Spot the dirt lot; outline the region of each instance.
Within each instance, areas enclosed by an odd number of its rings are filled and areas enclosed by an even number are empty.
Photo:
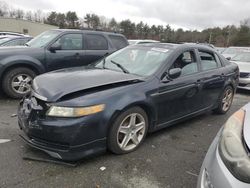
[[[19,130],[16,117],[12,118],[11,115],[16,113],[16,109],[18,101],[8,99],[0,95],[0,139],[10,139],[10,142],[0,144],[0,188],[11,187],[25,188],[32,187],[65,187],[108,188],[113,187],[118,188],[122,187],[137,188],[155,188],[159,187],[174,188],[192,188],[196,187],[197,176],[208,147],[219,129],[230,115],[249,101],[250,101],[250,92],[245,92],[241,91],[236,94],[231,110],[225,115],[215,115],[212,113],[208,113],[171,127],[149,135],[143,145],[136,151],[130,154],[117,156],[107,152],[107,153],[90,159],[81,161],[77,167],[70,167],[68,166],[35,161],[23,160],[24,156],[43,157],[47,158],[47,155],[30,148],[24,144],[19,136]],[[106,169],[102,171],[100,167],[105,167]]]

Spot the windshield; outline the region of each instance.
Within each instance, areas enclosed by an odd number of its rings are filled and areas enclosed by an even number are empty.
[[[10,40],[10,38],[1,38],[0,40],[0,44],[4,44],[3,43]]]
[[[246,53],[242,53],[237,55],[232,58],[232,61],[237,61],[246,62],[250,62],[250,52]]]
[[[46,46],[47,44],[61,33],[60,31],[52,30],[48,31],[46,31],[42,33],[27,43],[27,45],[31,47],[40,48]]]
[[[142,76],[148,76],[154,73],[161,65],[166,59],[172,50],[164,48],[146,47],[129,47],[120,50],[116,52],[105,58],[96,64],[96,67],[103,68],[103,64],[105,68],[110,69],[127,73],[134,74]]]

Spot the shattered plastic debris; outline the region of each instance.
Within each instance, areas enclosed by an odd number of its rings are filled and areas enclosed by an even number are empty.
[[[106,170],[106,167],[102,166],[103,167],[100,167],[101,172],[102,171]]]
[[[9,139],[0,139],[0,144],[8,142],[12,141]]]

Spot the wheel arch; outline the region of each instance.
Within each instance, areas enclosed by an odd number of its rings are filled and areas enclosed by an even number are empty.
[[[3,80],[4,75],[11,70],[16,68],[20,68],[25,67],[23,68],[28,68],[35,72],[37,75],[42,73],[45,72],[41,67],[33,63],[31,63],[27,61],[21,61],[19,62],[12,62],[6,66],[4,68],[1,72],[0,76],[0,80]]]
[[[140,101],[129,104],[118,110],[115,110],[110,119],[108,122],[107,136],[108,135],[109,130],[112,125],[118,116],[125,111],[131,108],[135,107],[139,107],[144,110],[147,115],[149,124],[148,132],[151,132],[153,129],[155,125],[156,119],[156,111],[153,106],[145,102],[138,102]]]

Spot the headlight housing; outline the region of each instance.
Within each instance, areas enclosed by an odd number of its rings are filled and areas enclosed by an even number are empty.
[[[47,116],[62,117],[80,117],[89,115],[97,113],[103,111],[105,109],[105,105],[103,104],[98,104],[100,105],[96,105],[85,107],[69,107],[51,106],[49,109],[46,114]]]
[[[247,152],[246,146],[243,140],[243,127],[244,123],[245,111],[241,109],[240,110],[233,114],[228,120],[224,126],[221,137],[219,145],[219,152],[222,159],[224,163],[232,174],[238,179],[244,182],[249,183],[250,183],[250,158]]]

